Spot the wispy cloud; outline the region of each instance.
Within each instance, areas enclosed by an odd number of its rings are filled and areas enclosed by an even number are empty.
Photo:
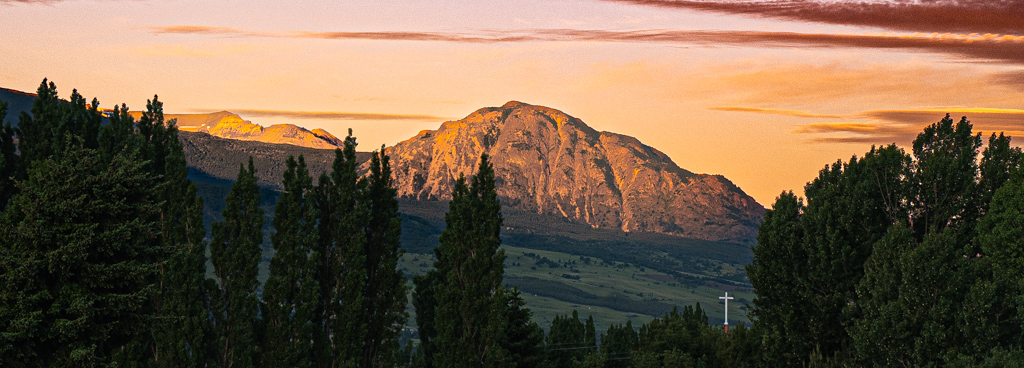
[[[882,145],[895,142],[903,144],[912,141],[920,130],[918,126],[901,124],[858,122],[841,122],[837,123],[819,123],[806,125],[796,129],[793,133],[804,134],[813,134],[818,136],[811,138],[811,141],[822,143],[865,143]]]
[[[884,49],[906,49],[940,53],[976,59],[987,59],[1015,63],[1024,63],[1024,36],[993,34],[914,33],[904,34],[877,33],[869,34],[839,34],[751,31],[723,31],[655,29],[618,31],[614,30],[542,29],[515,31],[477,31],[470,33],[426,32],[336,32],[282,31],[278,32],[247,30],[238,28],[186,25],[146,27],[151,33],[162,34],[208,35],[230,37],[256,37],[349,40],[426,41],[469,43],[493,43],[557,41],[692,44],[711,46],[729,45],[738,46],[756,46],[804,48],[809,47],[825,48],[846,47]]]
[[[803,125],[794,130],[793,133],[819,135],[811,141],[826,143],[862,143],[885,144],[896,142],[902,144],[912,141],[924,126],[940,121],[948,112],[955,120],[965,116],[972,122],[975,131],[990,134],[994,132],[1004,132],[1012,136],[1024,137],[1024,110],[1018,109],[988,108],[967,108],[959,107],[892,110],[873,110],[845,115],[821,114],[801,111],[769,109],[746,107],[712,108],[712,110],[784,115],[805,118],[817,118],[860,119],[869,121],[825,122]]]
[[[1024,34],[1024,1],[1016,0],[923,0],[854,1],[846,0],[832,1],[812,0],[633,0],[605,0],[615,2],[669,8],[673,8],[761,17],[769,17],[788,20],[843,25],[866,26],[905,31]]]
[[[708,109],[713,110],[735,112],[749,112],[767,114],[783,115],[788,116],[811,118],[833,118],[840,119],[845,117],[843,115],[811,113],[803,111],[775,109],[748,107],[719,106],[721,107],[712,107]]]
[[[247,118],[252,117],[270,117],[304,119],[337,120],[359,120],[382,121],[444,121],[452,119],[450,118],[430,115],[410,114],[357,113],[351,112],[309,111],[269,110],[241,109],[231,109],[230,111]]]
[[[329,32],[307,31],[282,31],[278,32],[251,30],[229,27],[187,25],[176,25],[172,26],[157,26],[145,27],[155,34],[193,34],[216,35],[230,37],[302,38],[311,39],[344,40],[371,40],[394,41],[427,41],[473,43],[486,43],[519,42],[541,40],[538,36],[526,34],[504,34],[500,32],[482,32],[477,34],[444,32],[416,32],[394,31],[364,32]]]

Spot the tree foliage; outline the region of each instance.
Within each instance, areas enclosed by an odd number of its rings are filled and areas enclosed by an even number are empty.
[[[263,212],[260,206],[260,195],[255,176],[255,168],[251,159],[247,167],[240,165],[238,176],[226,199],[226,206],[223,212],[224,221],[212,224],[212,240],[210,244],[211,259],[218,288],[212,292],[212,311],[217,340],[215,344],[216,362],[222,367],[249,367],[255,365],[259,316],[259,306],[256,292],[259,285],[257,276],[261,253],[259,246],[262,241]]]

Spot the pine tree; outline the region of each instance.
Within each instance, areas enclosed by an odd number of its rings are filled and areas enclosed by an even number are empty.
[[[238,176],[227,197],[222,222],[214,223],[212,227],[213,238],[210,245],[211,258],[218,287],[213,296],[213,314],[216,322],[215,329],[218,340],[215,346],[217,364],[224,368],[253,366],[255,362],[259,308],[256,292],[258,285],[257,275],[261,254],[259,246],[262,242],[263,212],[260,206],[260,195],[256,180],[253,161],[250,157],[247,169],[241,165]]]
[[[152,291],[151,277],[156,268],[150,261],[150,239],[157,235],[154,214],[158,211],[150,193],[156,181],[143,168],[142,162],[122,155],[108,165],[100,161],[95,151],[69,145],[56,157],[37,160],[27,172],[28,177],[3,218],[3,256],[3,305],[4,342],[3,361],[12,364],[75,366],[109,363],[113,353],[148,327],[149,318],[142,308]]]
[[[275,209],[274,226],[276,230],[271,239],[276,252],[270,263],[270,275],[265,285],[263,296],[263,319],[265,323],[265,332],[262,340],[261,365],[268,367],[314,367],[312,339],[317,327],[314,314],[319,303],[319,281],[316,276],[319,269],[318,238],[316,227],[318,215],[315,208],[314,188],[303,155],[296,161],[293,156],[288,158],[283,180],[283,191]]]
[[[366,328],[366,335],[363,344],[361,367],[388,367],[393,365],[390,361],[399,349],[398,337],[408,317],[405,312],[407,301],[406,279],[396,265],[404,252],[400,245],[401,221],[398,209],[397,192],[393,184],[389,158],[383,147],[371,157],[370,168],[366,189],[365,206],[369,207],[367,222],[365,229],[365,243],[364,247],[366,275],[363,293],[365,300],[363,307],[363,317]]]
[[[159,178],[146,168],[146,159],[131,145],[99,147],[101,115],[95,98],[89,105],[76,90],[69,101],[59,100],[55,85],[44,80],[30,114],[22,114],[18,130],[20,157],[12,176],[20,190],[11,200],[1,225],[5,234],[0,240],[6,261],[0,265],[5,286],[0,322],[6,332],[2,361],[12,364],[50,365],[77,365],[110,364],[116,356],[127,356],[126,351],[138,346],[137,338],[146,333],[154,320],[150,303],[156,271],[163,257],[155,241],[159,235],[157,227]],[[2,148],[8,153],[12,143],[5,140]]]
[[[438,351],[434,354],[434,365],[440,367],[501,366],[506,363],[506,351],[498,344],[504,322],[501,311],[504,307],[501,286],[505,256],[504,250],[500,249],[502,218],[495,188],[495,174],[486,154],[481,157],[477,174],[472,177],[467,187],[465,178],[460,177],[455,184],[448,212],[445,217],[447,226],[440,236],[440,246],[434,250],[438,259],[435,265],[441,276],[440,286],[436,291],[436,306],[434,320],[437,330],[436,346]]]
[[[505,308],[503,312],[505,319],[505,327],[499,343],[504,350],[508,352],[508,361],[514,363],[516,367],[540,367],[544,361],[544,331],[536,322],[531,321],[532,311],[526,307],[526,302],[522,298],[518,289],[504,287]]]

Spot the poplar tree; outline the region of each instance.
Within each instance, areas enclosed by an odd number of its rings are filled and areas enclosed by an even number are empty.
[[[262,242],[263,212],[260,206],[260,195],[251,156],[247,168],[241,165],[238,176],[226,199],[226,206],[222,213],[224,221],[212,224],[211,258],[218,287],[213,293],[213,314],[217,339],[215,346],[217,364],[224,368],[253,366],[256,352],[259,308],[256,292],[258,285],[257,275],[261,254],[259,246]]]
[[[169,259],[162,271],[159,287],[162,305],[159,313],[169,325],[154,331],[157,346],[155,360],[159,365],[169,367],[194,367],[203,365],[210,342],[210,321],[207,308],[209,297],[206,286],[206,244],[203,239],[207,235],[203,220],[204,201],[198,195],[195,183],[187,178],[188,173],[182,148],[173,119],[168,124],[167,134],[168,154],[165,161],[163,200],[161,224],[163,242],[171,248]]]
[[[363,206],[366,181],[360,180],[356,170],[358,164],[355,153],[356,141],[350,131],[345,140],[343,149],[336,149],[330,175],[324,174],[320,177],[317,189],[317,199],[320,265],[318,277],[321,281],[319,294],[320,302],[315,313],[318,330],[313,339],[317,365],[321,367],[342,367],[355,366],[361,362],[367,328],[363,313],[365,302],[363,295],[366,278],[366,271],[364,247],[366,242],[364,228],[368,214]]]
[[[444,367],[503,366],[508,363],[505,350],[498,344],[505,322],[503,318],[504,301],[501,283],[503,274],[504,250],[500,249],[502,218],[495,188],[495,174],[486,154],[481,156],[478,172],[471,177],[468,186],[464,177],[460,177],[455,184],[448,212],[445,217],[447,226],[440,236],[440,246],[434,250],[437,257],[435,266],[442,278],[436,291],[435,325],[437,329],[435,366]]]
[[[318,327],[314,314],[320,302],[319,297],[320,284],[317,278],[320,256],[317,252],[318,236],[316,228],[318,215],[315,207],[314,188],[304,158],[300,155],[297,162],[292,155],[287,160],[287,168],[283,176],[283,192],[276,206],[273,223],[276,231],[271,238],[275,253],[270,263],[270,275],[266,282],[263,295],[263,316],[265,331],[262,340],[261,365],[267,367],[314,367],[312,338]]]
[[[366,276],[363,293],[365,297],[362,314],[366,328],[366,335],[363,344],[361,367],[389,367],[394,365],[391,361],[400,348],[398,338],[408,317],[405,312],[407,297],[406,278],[396,266],[404,252],[400,244],[401,222],[397,197],[397,191],[394,187],[389,158],[383,147],[371,156],[370,171],[367,179],[365,205],[368,209],[368,215],[365,227],[365,243],[364,247]]]

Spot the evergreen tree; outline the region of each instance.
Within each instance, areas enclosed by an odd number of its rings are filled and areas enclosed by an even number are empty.
[[[222,222],[214,223],[212,227],[213,238],[210,245],[211,259],[217,281],[217,288],[212,295],[217,341],[215,345],[217,364],[224,368],[235,367],[252,367],[255,362],[259,308],[256,293],[258,285],[257,275],[261,254],[259,246],[262,242],[263,212],[260,206],[260,194],[256,181],[254,163],[250,157],[247,169],[241,165],[238,176],[227,197]]]
[[[164,122],[163,105],[155,95],[147,104],[147,109],[142,115],[142,121],[154,126],[151,130],[160,131],[160,135],[151,135],[148,140],[140,134],[137,141],[147,157],[149,170],[162,179],[159,187],[160,215],[159,271],[156,294],[153,299],[153,309],[159,320],[152,330],[153,347],[149,349],[154,364],[171,367],[199,366],[203,363],[208,344],[210,325],[206,306],[208,299],[205,286],[206,257],[205,228],[202,221],[203,203],[193,182],[189,178],[182,147],[174,119]],[[123,146],[137,140],[131,138],[132,120],[126,108],[116,109],[110,124],[101,131],[99,142],[101,147]]]
[[[9,201],[16,191],[15,184],[15,179],[18,171],[19,157],[16,153],[17,148],[14,142],[15,129],[8,123],[4,123],[0,128],[0,212],[3,212],[7,206]],[[0,123],[6,117],[8,106],[6,102],[0,100]]]
[[[4,287],[2,294],[3,352],[3,365],[83,366],[109,364],[114,353],[145,329],[150,319],[142,307],[152,291],[151,277],[156,268],[150,261],[150,239],[157,235],[154,215],[158,210],[151,194],[155,179],[143,168],[143,163],[121,154],[110,164],[101,161],[95,151],[67,144],[56,157],[37,159],[26,172],[27,178],[20,186],[22,190],[4,214],[1,239],[4,259],[0,273]]]
[[[365,206],[369,207],[365,235],[364,251],[366,279],[363,292],[365,299],[362,312],[366,330],[366,334],[363,343],[361,367],[389,367],[394,365],[391,360],[399,350],[398,337],[408,317],[405,311],[407,300],[406,278],[396,266],[404,252],[400,246],[401,220],[398,208],[397,191],[394,187],[389,158],[382,145],[381,150],[371,156],[370,169],[366,189]]]
[[[428,368],[434,367],[434,356],[437,349],[436,343],[437,333],[437,328],[435,324],[435,314],[437,303],[436,291],[441,287],[442,274],[436,268],[423,275],[417,275],[413,277],[414,289],[412,303],[416,313],[417,330],[420,342],[413,360],[413,366]]]
[[[624,368],[628,366],[633,350],[636,349],[638,342],[638,336],[630,321],[626,321],[625,325],[610,325],[606,333],[602,334],[600,338],[601,342],[601,351],[603,358],[608,362],[604,365],[610,368]]]
[[[526,307],[526,303],[522,298],[518,289],[514,288],[503,288],[504,293],[505,307],[502,313],[505,317],[505,329],[499,341],[500,346],[508,353],[508,361],[518,367],[539,367],[544,361],[544,331],[536,322],[531,321],[532,311]]]
[[[583,360],[588,351],[583,350],[588,346],[586,336],[586,326],[579,318],[578,311],[574,310],[571,316],[565,315],[557,316],[552,320],[547,339],[547,360],[553,367],[570,367]]]
[[[268,367],[314,367],[312,337],[317,328],[314,314],[319,303],[319,281],[316,277],[319,269],[318,238],[316,227],[318,215],[315,208],[314,189],[303,155],[297,160],[289,156],[283,179],[283,192],[276,206],[273,223],[276,231],[271,238],[276,252],[270,263],[270,275],[266,282],[263,294],[263,319],[265,323],[264,337],[261,341],[261,365]]]
[[[501,285],[505,255],[504,250],[500,249],[502,218],[495,188],[495,174],[486,154],[482,155],[478,171],[471,179],[468,187],[465,178],[460,177],[455,184],[448,212],[445,217],[447,226],[440,236],[440,246],[434,250],[437,258],[435,265],[441,276],[440,286],[436,291],[436,305],[434,321],[437,329],[436,345],[438,350],[434,355],[434,365],[440,367],[498,367],[507,364],[507,354],[499,343],[505,322],[500,311],[505,308]]]
[[[316,319],[315,325],[320,327],[313,339],[317,365],[321,367],[342,367],[355,366],[361,363],[367,328],[363,315],[365,300],[363,293],[366,280],[365,247],[365,225],[369,216],[365,207],[366,180],[360,180],[356,170],[358,164],[355,154],[356,142],[350,131],[344,142],[344,149],[336,149],[331,173],[322,175],[317,188],[317,210],[319,214],[319,256],[320,303],[315,311]]]
[[[0,314],[6,342],[2,360],[10,364],[53,365],[79,365],[110,364],[117,357],[139,355],[128,352],[139,347],[138,338],[148,332],[154,319],[151,304],[157,270],[165,255],[157,245],[160,177],[147,168],[147,158],[133,145],[99,146],[101,115],[95,98],[90,104],[75,90],[69,101],[59,100],[55,85],[44,80],[31,111],[20,116],[18,158],[11,161],[13,142],[8,136],[1,141],[0,152],[4,152],[4,179],[13,179],[18,191],[10,201],[1,226],[5,234],[0,241],[4,253],[1,276],[7,286],[0,297],[6,306]]]

